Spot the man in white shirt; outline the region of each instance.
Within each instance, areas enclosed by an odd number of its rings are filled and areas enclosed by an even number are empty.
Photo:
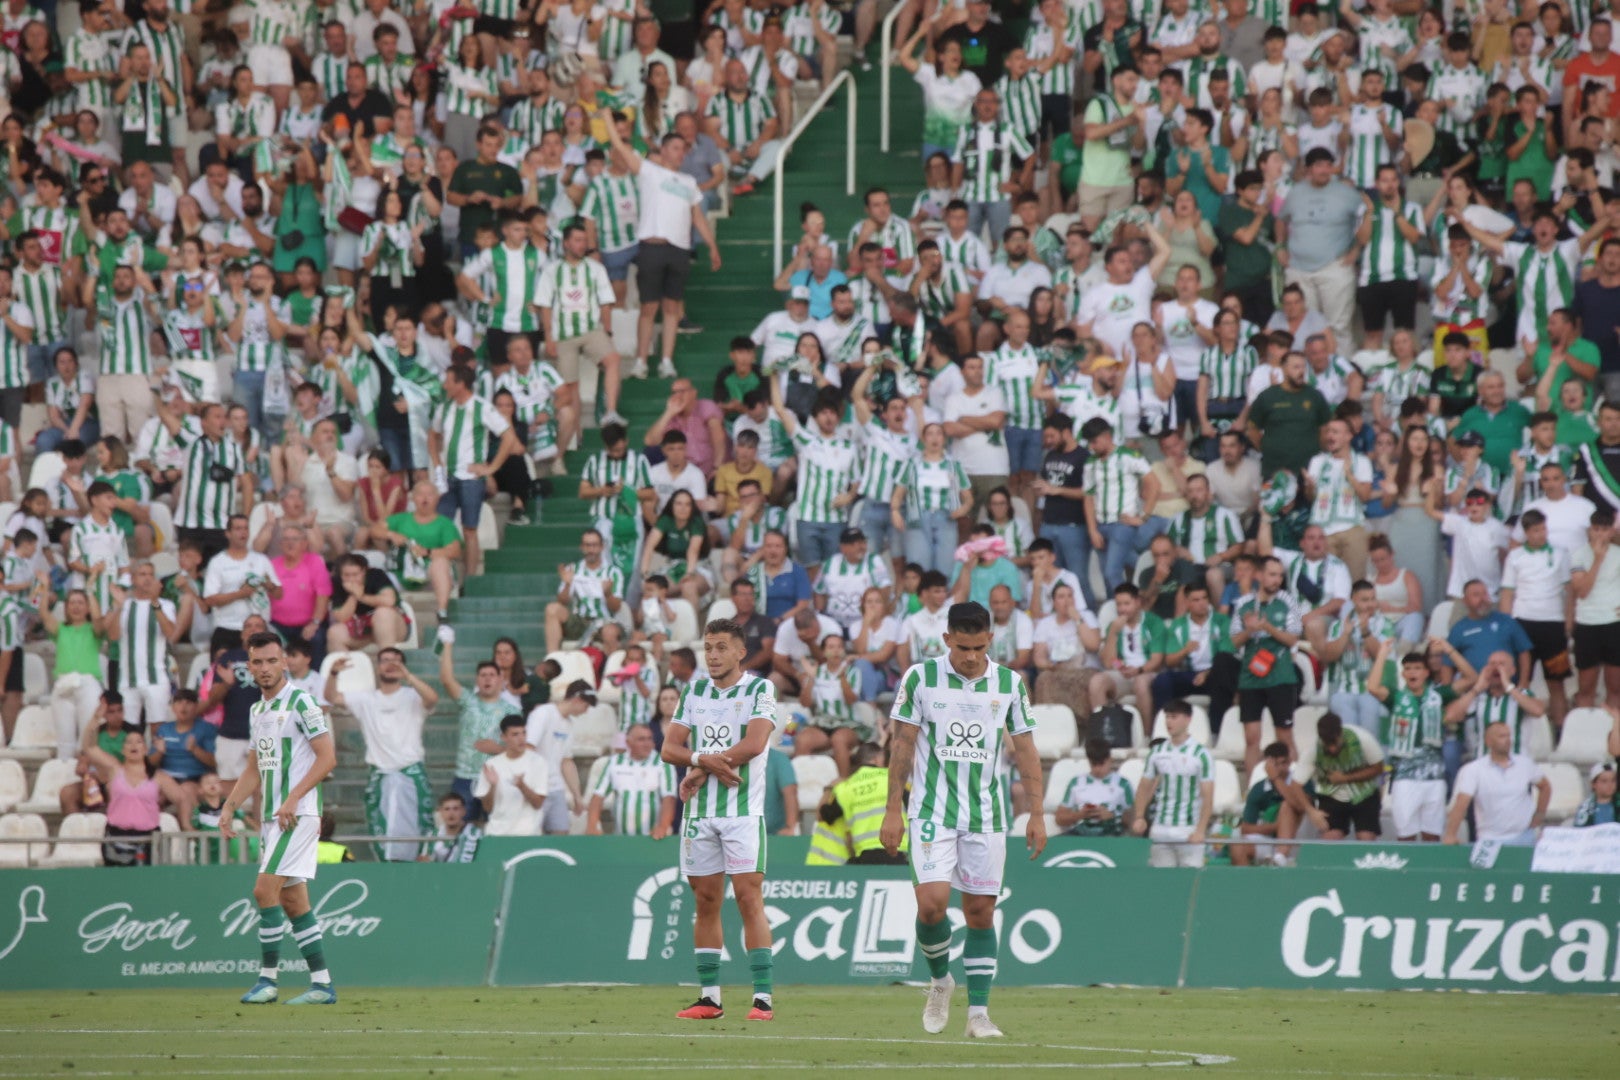
[[[647,470],[649,482],[656,496],[652,503],[643,503],[642,507],[647,526],[653,525],[676,491],[685,490],[691,494],[701,510],[708,512],[714,508],[715,500],[708,495],[706,482],[702,471],[688,460],[686,437],[682,431],[672,429],[664,433],[660,447],[665,459]]]
[[[1586,541],[1572,550],[1570,587],[1574,605],[1574,655],[1578,678],[1577,707],[1595,706],[1599,673],[1603,673],[1607,701],[1620,701],[1620,629],[1620,552],[1612,550],[1615,527],[1615,513],[1606,507],[1593,511]]]
[[[997,322],[1005,319],[1010,310],[1015,308],[1027,310],[1030,296],[1037,287],[1052,288],[1052,275],[1045,265],[1031,258],[1030,242],[1027,230],[1022,225],[1013,225],[1005,230],[1002,236],[1002,251],[1006,259],[991,266],[979,284],[977,299],[980,312],[985,318],[979,329],[978,345],[981,350],[994,349],[1003,337]]]
[[[797,352],[799,339],[804,333],[817,331],[818,322],[810,316],[810,291],[808,285],[792,285],[785,302],[785,309],[772,312],[764,317],[749,336],[759,349],[759,362],[763,376],[781,378],[785,395],[787,389],[788,365]]]
[[[897,652],[897,667],[903,672],[916,663],[946,655],[947,647],[943,640],[948,620],[948,579],[940,571],[930,570],[921,575],[918,593],[922,608],[903,619],[901,626],[902,636]]]
[[[1547,698],[1553,723],[1561,727],[1568,706],[1564,683],[1571,671],[1567,622],[1571,573],[1569,551],[1549,544],[1547,517],[1539,510],[1529,509],[1520,518],[1525,543],[1509,551],[1503,568],[1499,610],[1516,618],[1530,639],[1532,660],[1541,663],[1547,684]]]
[[[822,658],[822,643],[829,634],[843,636],[844,630],[834,618],[806,609],[802,609],[793,616],[782,620],[776,628],[772,655],[770,680],[784,699],[791,698],[796,700],[800,689],[799,677],[802,661],[809,659],[819,663]]]
[[[226,528],[227,548],[212,558],[206,568],[203,591],[203,603],[212,616],[214,629],[210,652],[239,646],[244,619],[257,613],[268,620],[271,600],[280,598],[282,587],[273,565],[266,556],[249,548],[249,521],[245,515],[231,515]]]
[[[1524,513],[1534,509],[1543,515],[1546,522],[1548,543],[1554,548],[1570,555],[1586,543],[1588,528],[1596,506],[1590,499],[1569,492],[1567,474],[1563,466],[1550,461],[1539,469],[1539,479],[1542,495],[1525,505]],[[1513,541],[1521,544],[1525,542],[1524,518],[1522,513],[1513,533]]]
[[[474,784],[473,795],[481,801],[488,818],[483,830],[487,836],[540,836],[542,812],[549,787],[549,768],[545,758],[528,746],[524,717],[513,713],[501,721],[500,730],[503,753],[488,758]]]
[[[1364,506],[1373,496],[1372,486],[1373,472],[1370,460],[1351,448],[1351,432],[1347,421],[1335,418],[1322,427],[1323,450],[1312,457],[1305,472],[1306,492],[1311,504],[1310,523],[1321,527],[1327,539],[1328,550],[1344,562],[1353,581],[1363,578],[1367,559],[1367,539]]]
[[[362,728],[368,774],[364,795],[368,829],[372,836],[430,835],[434,832],[432,791],[424,765],[422,733],[426,715],[440,702],[437,690],[408,671],[403,652],[390,646],[377,653],[377,689],[342,693],[339,675],[352,663],[346,655],[334,659],[327,673],[322,697],[333,705],[347,708]],[[382,844],[384,861],[415,862],[419,846],[408,843]]]
[[[568,687],[562,700],[537,706],[527,717],[525,735],[529,748],[544,758],[548,767],[547,802],[541,815],[543,831],[550,835],[566,835],[570,830],[570,813],[583,813],[585,809],[579,776],[573,755],[572,738],[574,721],[597,703],[597,696],[586,680],[574,680]]]
[[[1502,557],[1510,545],[1510,535],[1505,526],[1491,515],[1492,496],[1478,487],[1465,494],[1464,513],[1446,512],[1441,519],[1441,533],[1453,538],[1451,571],[1447,586],[1447,598],[1459,599],[1469,581],[1479,580],[1494,600],[1500,587]]]
[[[1259,555],[1276,557],[1283,565],[1285,572],[1285,589],[1300,600],[1306,619],[1316,616],[1335,617],[1350,604],[1353,579],[1345,563],[1330,553],[1326,535],[1320,526],[1311,523],[1302,531],[1299,550],[1273,547],[1271,516],[1262,511],[1257,538]]]
[[[1157,288],[1157,279],[1171,256],[1170,244],[1151,223],[1143,227],[1153,245],[1153,256],[1145,266],[1138,267],[1128,245],[1117,243],[1108,248],[1104,258],[1107,280],[1088,289],[1081,299],[1075,319],[1077,335],[1082,340],[1093,336],[1116,357],[1122,356],[1136,323],[1152,320],[1152,301]]]
[[[984,506],[991,490],[1009,483],[1009,455],[1003,430],[1007,417],[1007,404],[1000,388],[985,383],[985,363],[982,357],[972,354],[959,363],[964,382],[963,388],[947,398],[943,411],[945,435],[952,440],[951,452],[968,476],[975,506]],[[959,531],[964,538],[972,523],[969,515],[959,520]]]
[[[625,97],[640,101],[645,95],[645,79],[648,68],[654,63],[662,63],[667,73],[673,78],[677,69],[675,60],[658,47],[661,31],[660,21],[649,15],[635,19],[632,30],[633,47],[622,54],[615,61],[611,75],[611,83],[622,91]]]
[[[1005,584],[993,586],[989,596],[989,608],[992,616],[990,654],[996,663],[1022,673],[1029,670],[1031,665],[1034,635],[1034,621],[1023,611],[1018,609],[1011,589]]]
[[[1543,824],[1552,788],[1541,767],[1527,755],[1512,753],[1512,731],[1505,722],[1488,724],[1483,734],[1488,754],[1464,765],[1457,775],[1453,802],[1448,816],[1442,842],[1448,844],[1460,844],[1460,829],[1471,805],[1474,809],[1476,841],[1490,841],[1510,845],[1533,845]]]

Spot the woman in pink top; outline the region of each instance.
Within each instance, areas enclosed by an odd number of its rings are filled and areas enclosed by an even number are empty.
[[[149,841],[160,825],[160,806],[166,802],[176,807],[179,821],[190,821],[191,800],[177,781],[148,764],[146,739],[139,729],[130,728],[124,737],[122,759],[116,758],[93,743],[86,750],[87,757],[105,786],[107,794],[105,840],[103,847],[104,860],[108,866],[144,865],[150,861]]]
[[[289,525],[281,529],[280,552],[271,562],[282,583],[281,596],[271,601],[270,616],[273,627],[286,639],[300,638],[311,645],[312,661],[318,665],[324,655],[326,644],[326,621],[332,589],[330,570],[322,558],[310,550],[308,534],[302,527]]]

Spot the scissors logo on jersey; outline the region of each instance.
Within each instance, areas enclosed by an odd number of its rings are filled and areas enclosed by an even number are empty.
[[[702,746],[720,746],[729,733],[724,726],[709,724],[702,727],[701,732]]]
[[[989,759],[989,751],[979,743],[985,733],[983,726],[977,723],[958,720],[950,722],[946,728],[946,743],[936,749],[936,755],[942,759],[970,763],[986,763]]]

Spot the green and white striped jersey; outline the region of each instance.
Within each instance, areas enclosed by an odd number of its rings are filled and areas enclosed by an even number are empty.
[[[411,226],[403,220],[391,224],[375,219],[365,227],[360,240],[360,251],[363,256],[377,255],[377,259],[369,272],[371,276],[395,279],[415,278],[417,270],[413,257]]]
[[[741,150],[760,136],[765,124],[776,116],[775,109],[766,95],[747,90],[739,100],[729,91],[714,95],[704,112],[705,117],[718,120],[720,134],[732,149]]]
[[[854,665],[846,660],[842,669],[834,674],[825,663],[818,665],[812,687],[812,703],[811,708],[814,721],[820,726],[847,727],[855,725],[854,706],[845,700],[843,686],[858,690],[858,673]]]
[[[925,277],[918,280],[916,298],[923,317],[936,324],[955,310],[958,297],[965,293],[971,298],[975,291],[970,283],[965,270],[953,262],[943,261],[937,278]]]
[[[1213,783],[1213,759],[1208,749],[1188,736],[1179,746],[1167,739],[1149,750],[1143,776],[1156,781],[1150,812],[1154,824],[1182,828],[1196,827],[1202,812],[1203,802],[1202,783]]]
[[[603,558],[598,566],[593,569],[583,558],[572,564],[573,576],[572,584],[568,586],[570,597],[570,611],[588,620],[606,619],[611,616],[605,599],[610,594],[621,599],[625,596],[625,576],[610,559]]]
[[[66,335],[60,267],[48,263],[42,263],[39,270],[31,273],[20,265],[13,271],[13,293],[27,308],[31,315],[36,333],[34,343],[44,345],[64,340]]]
[[[621,687],[621,696],[618,723],[618,732],[625,733],[638,724],[650,725],[653,709],[653,705],[639,675],[626,681]]]
[[[1231,622],[1230,617],[1219,612],[1212,612],[1203,623],[1196,622],[1189,614],[1182,614],[1162,623],[1157,651],[1167,655],[1178,652],[1190,645],[1194,646],[1181,663],[1186,670],[1197,672],[1210,668],[1216,656],[1235,651],[1230,636]]]
[[[887,276],[892,284],[899,286],[904,285],[904,278],[895,273],[893,269],[897,262],[916,258],[915,238],[909,223],[896,214],[890,217],[882,228],[874,231],[867,241],[879,244],[884,252],[884,264],[888,271]],[[846,240],[845,250],[851,252],[859,251],[860,235],[864,221],[858,221],[850,230]],[[886,324],[890,319],[873,317],[873,323]],[[851,282],[852,291],[856,282]],[[870,312],[862,312],[872,317]]]
[[[788,532],[786,512],[783,508],[766,505],[760,516],[744,528],[743,555],[751,555],[760,549],[767,533],[773,531],[782,532],[785,536]],[[726,520],[728,535],[734,535],[741,524],[740,510],[729,515]],[[763,578],[757,584],[760,595],[764,595]]]
[[[273,313],[277,320],[285,325],[291,322],[290,310],[285,300],[273,294],[268,303],[255,299],[247,301],[242,323],[242,334],[237,346],[237,370],[242,371],[267,371],[274,365],[284,363],[286,358],[285,342],[271,337],[268,314]]]
[[[615,833],[619,835],[644,836],[650,835],[658,820],[662,800],[676,796],[677,789],[675,769],[653,754],[638,760],[625,751],[611,754],[589,795],[598,796],[611,808]]]
[[[619,484],[633,492],[651,486],[646,457],[631,450],[623,459],[615,459],[604,450],[592,456],[582,470],[581,481],[599,487]],[[589,513],[592,520],[610,519],[615,515],[617,498],[603,495],[596,498],[592,503]]]
[[[216,134],[233,136],[238,139],[269,138],[276,133],[276,112],[273,100],[266,94],[253,92],[246,102],[233,98],[215,107]]]
[[[634,175],[605,171],[589,181],[580,209],[580,215],[595,222],[597,230],[597,243],[601,252],[618,252],[636,243],[636,226],[640,211],[639,186]]]
[[[987,123],[969,122],[961,127],[953,157],[964,165],[962,198],[970,202],[997,202],[1009,198],[1002,186],[1011,180],[1015,164],[1033,155],[1033,149],[1023,134],[998,122]]]
[[[313,75],[320,88],[322,100],[331,101],[346,94],[346,71],[350,61],[346,56],[339,56],[323,51],[313,59]]]
[[[694,755],[720,752],[741,744],[752,721],[762,720],[770,724],[773,732],[777,723],[775,691],[770,681],[742,672],[732,686],[721,688],[711,678],[699,677],[685,690],[670,722],[690,729],[689,745]],[[766,747],[748,761],[734,767],[741,781],[734,788],[723,785],[711,774],[684,808],[687,819],[764,817],[765,807],[768,742]]]
[[[26,230],[34,230],[40,234],[43,261],[47,265],[37,274],[54,278],[47,293],[60,307],[60,272],[51,274],[47,271],[56,271],[63,260],[82,253],[85,242],[77,210],[64,206],[47,207],[35,204],[23,206],[19,211],[13,233],[14,237]],[[30,302],[22,279],[35,277],[20,263],[14,272],[14,293],[26,302]]]
[[[990,661],[981,677],[972,680],[955,672],[947,655],[912,665],[903,676],[891,713],[891,720],[918,728],[912,774],[909,813],[911,820],[971,833],[1006,833],[1013,821],[1010,794],[1012,756],[1009,737],[1031,733],[1035,729],[1027,689],[1017,672]],[[926,850],[913,856],[927,861]]]
[[[1216,555],[1243,541],[1244,534],[1241,522],[1234,511],[1214,503],[1202,515],[1195,514],[1190,507],[1173,518],[1168,529],[1168,536],[1177,547],[1186,549],[1194,561],[1202,564],[1213,560]]]
[[[860,497],[887,505],[906,466],[919,452],[919,445],[907,432],[893,433],[875,419],[859,430],[860,468],[858,485]]]
[[[213,361],[216,352],[215,341],[218,325],[212,328],[207,325],[202,315],[183,308],[172,308],[165,315],[162,328],[171,360],[198,360]]]
[[[1241,344],[1231,353],[1223,352],[1218,344],[1205,348],[1200,355],[1199,364],[1201,376],[1209,377],[1210,383],[1208,396],[1211,400],[1220,399],[1238,399],[1246,397],[1248,381],[1259,361],[1257,353],[1252,346]]]
[[[597,43],[597,52],[602,61],[610,67],[632,44],[632,23],[626,19],[614,17],[615,13],[634,16],[638,5],[637,0],[599,0],[598,6],[604,11],[602,27]]]
[[[1122,816],[1134,805],[1134,793],[1128,780],[1116,771],[1102,777],[1087,772],[1071,780],[1062,797],[1061,806],[1077,810],[1087,806],[1103,807],[1111,811],[1113,817],[1107,821],[1081,820],[1067,830],[1071,834],[1087,836],[1122,835]]]
[[[1028,58],[1037,64],[1053,56],[1062,44],[1073,50],[1067,62],[1056,63],[1044,74],[1036,75],[1033,69],[1022,81],[1035,81],[1037,95],[1054,95],[1073,96],[1075,64],[1083,51],[1083,30],[1081,22],[1071,6],[1061,36],[1049,23],[1031,24],[1026,31],[1024,46]],[[1006,109],[1010,98],[1006,93],[1001,93],[1005,118],[1009,124],[1014,124],[1014,114]],[[1029,133],[1035,127],[1016,127],[1019,131]],[[1039,118],[1037,105],[1036,126]],[[1001,82],[996,85],[1000,93]],[[1002,82],[1008,81],[1004,75]]]
[[[1379,369],[1375,376],[1376,389],[1385,396],[1384,411],[1390,417],[1398,416],[1402,405],[1410,398],[1427,396],[1430,384],[1431,371],[1418,363],[1404,369],[1397,363],[1391,363]]]
[[[940,249],[943,260],[947,265],[953,265],[968,273],[970,282],[975,280],[972,275],[982,275],[990,269],[992,262],[988,248],[980,237],[970,231],[966,231],[959,237],[954,236],[947,230],[940,233],[934,238]]]
[[[869,554],[857,562],[851,562],[841,553],[837,553],[823,563],[813,588],[814,594],[827,597],[825,615],[848,627],[858,623],[861,617],[861,598],[868,587],[888,588],[893,582],[887,559],[881,555]]]
[[[1532,243],[1506,242],[1498,258],[1500,263],[1515,272],[1521,316],[1534,315],[1536,329],[1544,333],[1547,317],[1551,311],[1572,304],[1580,260],[1580,242],[1572,238],[1558,241],[1550,251],[1542,252]]]
[[[477,118],[481,118],[495,110],[489,102],[475,95],[483,94],[496,95],[500,92],[496,72],[493,67],[477,68],[468,68],[452,62],[445,62],[443,68],[446,76],[442,85],[446,110],[451,114]]]
[[[24,643],[24,626],[26,613],[23,606],[12,593],[0,594],[0,650],[13,650],[21,648]]]
[[[114,32],[96,33],[81,28],[68,39],[65,49],[64,65],[67,70],[91,73],[115,73],[119,66],[119,54],[115,47]],[[98,79],[76,83],[76,104],[81,109],[103,110],[113,106],[114,84]]]
[[[815,36],[815,27],[818,22],[822,30],[836,38],[841,30],[841,17],[831,4],[823,4],[818,11],[813,12],[805,0],[780,10],[784,41],[787,48],[797,56],[812,58],[820,57],[820,48]]]
[[[1140,484],[1151,468],[1138,450],[1120,445],[1103,457],[1092,456],[1085,463],[1083,485],[1086,495],[1095,501],[1097,525],[1118,523],[1123,516],[1140,514],[1141,508]]]
[[[1360,256],[1360,285],[1394,282],[1415,282],[1418,276],[1418,253],[1416,245],[1406,239],[1394,222],[1397,216],[1410,222],[1421,237],[1424,228],[1423,211],[1416,202],[1404,199],[1398,208],[1392,208],[1379,201],[1375,203],[1372,229],[1369,239]]]
[[[1045,419],[1043,404],[1033,396],[1041,363],[1037,350],[1026,342],[1021,349],[1013,349],[1007,342],[986,355],[985,382],[1000,388],[1008,406],[1007,426],[1039,431]]]
[[[1420,694],[1411,693],[1403,683],[1396,686],[1387,700],[1381,741],[1387,756],[1393,762],[1393,780],[1425,780],[1444,779],[1445,771],[1442,755],[1444,702],[1433,685],[1426,684]]]
[[[1058,268],[1054,274],[1054,290],[1061,295],[1062,319],[1066,324],[1078,321],[1079,309],[1084,290],[1096,283],[1106,280],[1106,272],[1102,267],[1101,262],[1097,261],[1088,266],[1085,270],[1077,272],[1070,264]]]
[[[98,296],[96,308],[100,327],[101,359],[100,375],[136,374],[149,375],[152,370],[150,339],[151,327],[143,291],[137,288],[128,300],[119,301],[106,290]]]
[[[147,600],[129,596],[117,618],[121,630],[120,647],[119,686],[121,690],[167,685],[169,680],[168,663],[168,644],[157,616],[159,609],[172,624],[176,616],[175,606],[165,599]]]
[[[1229,77],[1232,101],[1241,102],[1248,94],[1247,72],[1242,64],[1221,53],[1212,58],[1197,55],[1187,60],[1185,70],[1186,79],[1185,86],[1186,96],[1196,101],[1201,108],[1213,109],[1213,100],[1208,88],[1210,77],[1217,72],[1225,73]]]
[[[18,338],[5,322],[0,322],[0,389],[18,389],[27,387],[30,382],[27,359],[28,344]],[[12,321],[25,328],[32,330],[35,325],[33,316],[29,308],[20,301],[12,300],[7,313]]]
[[[44,392],[46,406],[57,408],[65,418],[70,420],[76,414],[83,396],[94,392],[94,379],[86,372],[81,370],[73,380],[64,380],[59,374],[53,374],[46,380]],[[95,416],[93,407],[89,416]]]
[[[284,0],[246,0],[246,5],[250,10],[248,45],[266,45],[283,46],[285,38],[297,36],[301,33],[304,20],[297,6]]]
[[[847,520],[847,508],[834,506],[834,500],[850,488],[855,477],[857,450],[855,441],[838,428],[832,436],[826,436],[802,423],[793,433],[792,439],[799,462],[798,520],[814,523],[835,523]]]
[[[954,511],[962,504],[961,492],[971,487],[964,467],[954,458],[948,455],[937,461],[930,461],[919,452],[909,460],[897,482],[906,488],[907,518],[914,522],[926,511]]]
[[[456,480],[469,480],[477,478],[471,471],[473,466],[485,464],[490,460],[489,439],[491,435],[498,437],[510,429],[510,424],[489,402],[472,394],[462,404],[447,400],[436,411],[430,428],[442,437],[442,461],[449,477]]]
[[[312,740],[332,736],[326,715],[314,697],[285,680],[274,696],[254,702],[249,711],[250,732],[261,782],[262,800],[267,808],[279,808],[289,796],[292,789],[314,769],[316,758]],[[299,817],[317,817],[322,813],[323,801],[318,783],[299,800],[295,810]],[[281,834],[280,844],[285,846],[293,835],[290,831]],[[270,866],[274,866],[280,854],[272,852]]]
[[[1471,474],[1466,474],[1460,463],[1453,462],[1447,466],[1443,479],[1443,489],[1448,496],[1466,484],[1468,488],[1479,488],[1494,496],[1501,490],[1502,476],[1495,468],[1481,459]]]
[[[462,274],[475,282],[480,281],[480,274],[490,274],[494,292],[485,292],[492,299],[489,326],[507,333],[530,333],[540,329],[538,314],[533,307],[534,286],[543,268],[550,260],[547,254],[526,241],[520,249],[511,249],[503,242],[473,257],[464,264]]]
[[[1491,723],[1506,723],[1512,734],[1511,752],[1516,754],[1526,752],[1522,744],[1526,714],[1510,691],[1498,695],[1488,691],[1477,696],[1463,723],[1464,761],[1488,756],[1489,751],[1484,742],[1484,731]],[[1527,697],[1536,697],[1530,690],[1524,690]]]
[[[1329,665],[1327,679],[1330,693],[1360,694],[1365,692],[1373,658],[1367,650],[1375,651],[1379,642],[1395,640],[1397,633],[1397,624],[1379,611],[1368,619],[1366,629],[1362,627],[1360,617],[1353,617],[1348,621],[1350,638],[1343,653],[1338,660]],[[1335,642],[1345,633],[1346,619],[1334,619],[1327,632],[1328,639]]]
[[[174,522],[179,527],[224,530],[231,514],[236,512],[239,486],[234,478],[248,469],[245,456],[238,442],[228,434],[217,443],[205,437],[198,421],[193,416],[182,420],[181,430],[174,439],[185,455]],[[230,480],[215,480],[211,474],[214,465],[221,465],[232,474]]]
[[[398,91],[409,86],[412,71],[416,63],[416,57],[397,52],[392,63],[378,53],[367,58],[364,62],[369,86],[378,90],[392,102]]]
[[[184,84],[181,59],[184,54],[185,43],[184,34],[177,22],[171,20],[163,31],[158,31],[145,20],[132,23],[121,50],[126,53],[133,44],[145,44],[151,53],[157,73],[165,79],[171,87],[183,92]]]
[[[1475,114],[1485,101],[1488,83],[1484,75],[1472,62],[1458,69],[1448,61],[1437,66],[1432,70],[1424,97],[1443,103],[1436,128],[1454,135],[1465,151],[1473,144],[1475,133]]]
[[[537,103],[533,98],[526,98],[513,107],[509,127],[526,146],[537,146],[545,132],[562,128],[566,107],[564,103],[549,97]]]
[[[596,259],[586,258],[574,263],[566,259],[549,264],[541,273],[537,286],[535,301],[537,306],[549,312],[550,319],[546,331],[551,341],[567,341],[603,328],[602,309],[615,304],[615,295],[605,266]]]
[[[1394,153],[1385,137],[1382,119],[1398,137],[1404,131],[1404,121],[1400,111],[1388,103],[1380,103],[1375,106],[1359,101],[1351,106],[1349,120],[1350,139],[1345,154],[1344,175],[1356,188],[1369,189],[1374,187],[1378,166],[1394,162]]]
[[[89,515],[78,521],[70,531],[67,548],[69,562],[82,564],[92,569],[98,564],[105,566],[105,572],[95,579],[96,597],[104,613],[113,607],[111,589],[120,572],[128,566],[130,561],[125,535],[116,522],[110,519],[104,524],[99,524]],[[75,572],[73,578],[75,587],[84,588],[89,580],[85,575]]]
[[[1016,80],[1006,73],[997,82],[994,88],[1002,103],[1000,117],[1001,123],[1020,133],[1032,144],[1041,123],[1041,106],[1042,78],[1032,71]],[[1072,62],[1068,65],[1059,65],[1053,70],[1066,69],[1072,73]]]
[[[1352,486],[1353,482],[1372,483],[1372,463],[1365,456],[1352,451],[1348,464],[1324,452],[1312,456],[1305,473],[1314,487],[1309,523],[1322,527],[1329,535],[1365,524],[1365,507]]]

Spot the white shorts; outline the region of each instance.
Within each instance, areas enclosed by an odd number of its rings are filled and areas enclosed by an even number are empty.
[[[218,736],[215,744],[216,772],[224,781],[233,781],[246,771],[249,743],[248,739],[238,739]]]
[[[566,835],[570,832],[571,820],[567,790],[564,788],[548,792],[541,813],[541,827],[543,833],[553,835]]]
[[[1190,844],[1185,842],[1194,830],[1190,827],[1178,826],[1154,825],[1149,834],[1152,844],[1149,850],[1149,865],[1153,867],[1186,867],[1199,868],[1205,865],[1206,848],[1204,844]]]
[[[313,816],[299,816],[291,833],[285,835],[271,816],[262,827],[263,854],[261,858],[260,873],[279,875],[286,879],[284,887],[300,884],[314,879],[317,865],[317,852],[320,830],[320,818]]]
[[[293,75],[290,55],[284,46],[257,44],[248,49],[247,62],[251,70],[254,84],[258,86],[293,86]]]
[[[329,233],[329,261],[335,269],[354,271],[361,268],[360,245],[360,237],[341,227]]]
[[[158,685],[130,688],[121,690],[124,698],[127,723],[139,725],[144,722],[155,725],[168,722],[172,687],[166,682]],[[244,749],[247,743],[243,740]]]
[[[979,833],[943,828],[933,823],[911,820],[908,825],[913,877],[916,884],[947,883],[963,894],[999,896],[1002,886],[1006,854],[1006,833]]]
[[[681,869],[689,877],[701,877],[765,872],[767,856],[764,816],[727,818],[689,818],[682,823]]]
[[[1395,780],[1391,786],[1391,804],[1396,834],[1400,838],[1416,837],[1419,833],[1440,836],[1444,831],[1446,804],[1446,785],[1443,779],[1428,780]]]

